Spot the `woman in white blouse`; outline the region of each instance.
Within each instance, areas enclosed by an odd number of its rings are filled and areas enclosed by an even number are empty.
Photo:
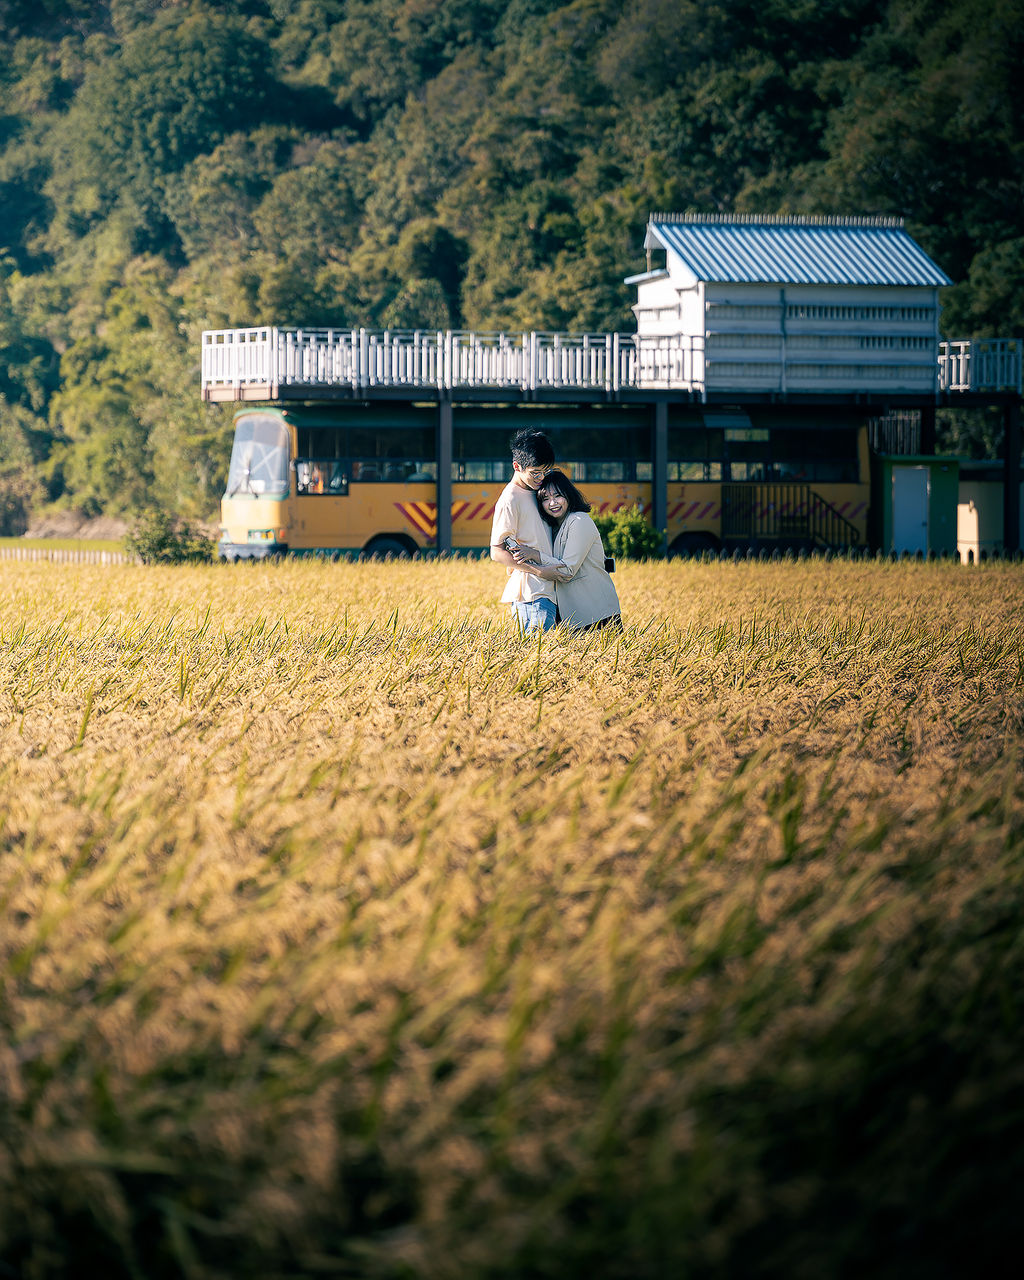
[[[542,517],[553,529],[553,555],[526,546],[514,555],[517,561],[539,565],[532,573],[554,582],[560,623],[574,629],[588,629],[621,624],[620,606],[615,587],[605,567],[605,555],[599,531],[589,514],[590,504],[562,471],[552,470],[546,475],[537,495]]]

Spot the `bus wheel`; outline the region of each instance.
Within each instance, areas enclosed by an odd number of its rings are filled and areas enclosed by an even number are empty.
[[[413,552],[408,544],[396,538],[389,538],[385,537],[372,540],[363,550],[361,558],[373,560],[400,559],[411,559]]]
[[[690,533],[681,535],[675,539],[669,548],[668,553],[669,557],[698,558],[705,553],[717,554],[719,549],[715,539],[709,535],[698,533]]]

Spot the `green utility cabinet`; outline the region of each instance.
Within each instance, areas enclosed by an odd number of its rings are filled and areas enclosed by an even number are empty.
[[[957,551],[957,511],[959,484],[959,462],[958,458],[927,455],[876,455],[873,464],[873,501],[878,545],[883,552],[956,555]]]

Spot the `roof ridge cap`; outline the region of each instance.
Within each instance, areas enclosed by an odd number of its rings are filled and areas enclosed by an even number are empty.
[[[653,212],[649,214],[648,224],[659,223],[729,225],[791,226],[871,227],[903,229],[905,222],[904,217],[887,215],[763,214],[687,213]]]

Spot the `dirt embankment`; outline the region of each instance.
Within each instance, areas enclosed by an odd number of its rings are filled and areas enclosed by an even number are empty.
[[[71,511],[46,514],[32,519],[24,536],[30,538],[90,539],[114,540],[123,538],[129,530],[127,521],[105,516],[90,518]]]

